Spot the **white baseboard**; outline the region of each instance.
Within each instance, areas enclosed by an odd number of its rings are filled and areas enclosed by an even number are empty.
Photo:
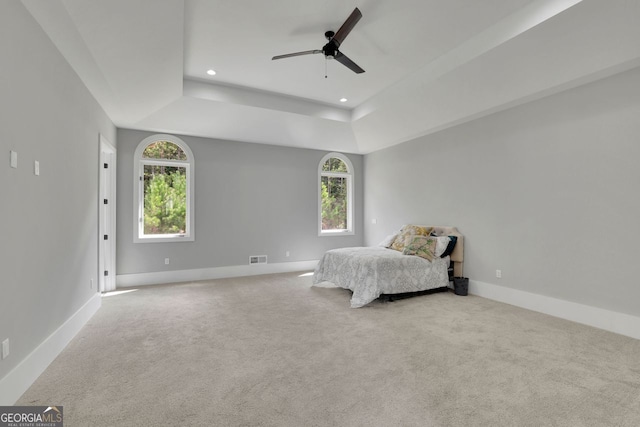
[[[243,265],[198,269],[170,271],[117,275],[116,280],[116,284],[117,288],[133,287],[139,286],[208,280],[226,278],[268,274],[312,270],[316,267],[318,260],[304,261],[268,264]]]
[[[0,381],[0,406],[12,406],[63,350],[101,306],[101,295],[97,293],[46,339]]]
[[[545,296],[483,282],[469,280],[469,293],[475,295],[516,306],[605,330],[637,339],[640,339],[640,317],[630,315]]]

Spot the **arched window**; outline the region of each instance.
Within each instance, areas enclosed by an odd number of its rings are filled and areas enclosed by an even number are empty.
[[[154,135],[143,140],[137,147],[134,157],[134,242],[161,242],[194,241],[193,179],[194,156],[184,141],[171,135]]]
[[[350,161],[345,155],[338,153],[329,153],[320,161],[319,168],[319,235],[338,235],[353,234],[353,167]]]

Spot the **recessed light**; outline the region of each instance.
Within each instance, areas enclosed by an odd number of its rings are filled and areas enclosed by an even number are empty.
[[[344,102],[343,103],[348,101],[348,99],[346,98],[342,98],[341,97],[340,102]]]
[[[212,69],[209,69],[207,72],[207,74],[211,76],[216,75],[216,71]]]

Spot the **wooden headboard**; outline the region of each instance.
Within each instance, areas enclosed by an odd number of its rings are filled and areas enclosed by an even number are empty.
[[[447,226],[433,226],[433,233],[438,236],[452,235],[457,237],[457,242],[452,253],[450,257],[453,262],[454,266],[454,277],[463,277],[464,247],[464,240],[463,235],[461,235],[455,227]]]

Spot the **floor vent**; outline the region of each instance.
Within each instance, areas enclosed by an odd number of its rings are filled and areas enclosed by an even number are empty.
[[[259,256],[250,256],[249,259],[249,263],[250,265],[257,264],[267,264],[267,256],[265,255],[261,255]]]

